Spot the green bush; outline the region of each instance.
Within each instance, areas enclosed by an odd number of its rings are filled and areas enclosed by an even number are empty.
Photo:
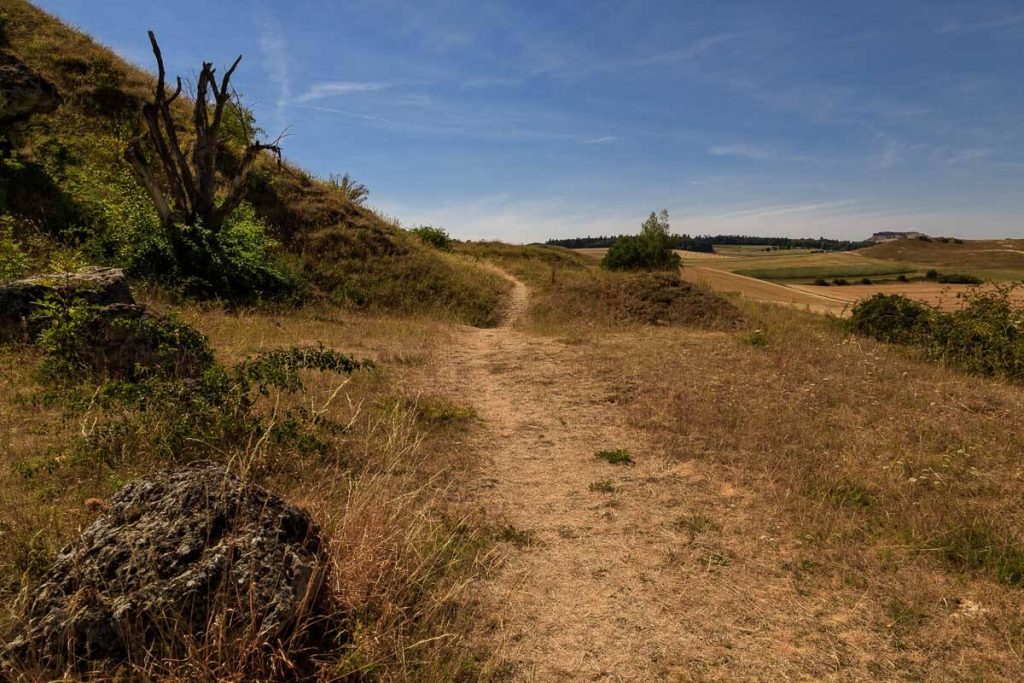
[[[910,343],[926,332],[933,312],[924,305],[900,295],[877,294],[859,302],[853,308],[849,323],[851,329],[860,334],[886,342],[901,343]]]
[[[991,289],[976,288],[961,295],[964,305],[960,310],[947,313],[910,300],[903,296],[878,294],[860,302],[854,307],[849,323],[853,331],[882,341],[913,344],[921,348],[926,358],[946,363],[977,374],[1001,376],[1017,380],[1024,379],[1024,312],[1013,302],[1013,294],[1021,285],[998,285]]]
[[[29,260],[13,237],[13,222],[9,217],[0,216],[0,285],[18,278],[28,270]]]
[[[958,284],[979,285],[984,282],[982,279],[975,276],[964,274],[955,273],[953,274],[938,274],[936,278],[939,283],[948,284]]]
[[[278,243],[269,236],[267,226],[258,218],[250,205],[244,202],[225,222],[218,232],[207,231],[201,225],[182,232],[181,242],[174,249],[159,232],[140,237],[140,243],[129,267],[130,274],[155,280],[187,296],[199,298],[221,298],[234,302],[287,299],[298,294],[301,289],[298,279],[284,264],[278,254]]]
[[[865,277],[860,280],[861,285],[871,285],[873,281],[869,278]]]
[[[45,354],[40,370],[44,380],[67,382],[87,376],[110,376],[123,380],[134,381],[150,376],[185,378],[202,374],[214,361],[207,337],[173,317],[159,317],[146,314],[140,308],[127,306],[103,307],[85,304],[74,304],[52,299],[42,303],[36,315],[46,319],[51,324],[40,334],[39,343]]]
[[[925,278],[929,280],[937,280],[939,276],[938,270],[934,269],[930,269],[925,273]]]
[[[845,286],[849,285],[849,281],[844,278],[834,278],[833,281],[833,285],[838,286]]]
[[[595,453],[595,457],[603,460],[611,464],[622,465],[632,464],[633,460],[629,452],[624,449],[616,449],[614,450],[603,450]]]
[[[1024,378],[1024,313],[1011,301],[1011,294],[1015,287],[1003,285],[991,290],[976,289],[962,296],[965,305],[961,310],[950,313],[934,315],[927,345],[927,352],[930,357],[979,374],[1003,376],[1018,379]]]
[[[443,228],[428,226],[421,226],[410,230],[409,231],[425,243],[438,249],[445,251],[450,251],[452,247],[452,239]]]
[[[657,214],[653,212],[643,224],[640,234],[635,236],[620,236],[608,250],[602,260],[601,265],[606,269],[619,271],[642,270],[650,271],[679,269],[680,258],[673,250],[673,241],[669,231],[668,212],[663,210]]]
[[[816,278],[813,284],[817,286],[829,286],[830,284],[828,281],[822,278]]]
[[[334,424],[307,406],[285,407],[278,403],[279,397],[296,394],[303,389],[302,372],[309,370],[345,374],[372,367],[372,362],[355,360],[343,354],[320,347],[296,347],[260,353],[229,368],[213,362],[198,376],[185,378],[151,372],[133,379],[104,379],[98,386],[88,380],[77,384],[48,382],[42,400],[63,406],[71,415],[93,411],[99,418],[73,448],[68,465],[85,464],[90,468],[123,466],[126,461],[141,461],[154,458],[161,462],[178,463],[202,459],[220,461],[266,446],[273,448],[274,457],[263,462],[260,466],[282,472],[295,464],[287,456],[288,452],[325,455],[331,450],[329,435],[345,430],[345,425]],[[273,407],[270,411],[263,409],[268,400]]]

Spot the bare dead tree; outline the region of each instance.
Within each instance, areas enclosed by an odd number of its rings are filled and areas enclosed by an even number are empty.
[[[172,105],[182,92],[182,79],[177,77],[174,91],[168,94],[161,51],[153,30],[148,34],[158,67],[158,77],[153,100],[142,107],[142,129],[132,139],[124,155],[153,202],[163,227],[174,238],[181,227],[201,225],[215,233],[219,231],[225,220],[242,202],[247,180],[261,152],[268,151],[281,158],[279,139],[271,143],[260,143],[245,125],[246,146],[234,174],[219,181],[216,160],[225,143],[220,131],[228,105],[239,107],[234,91],[230,87],[230,80],[243,57],[238,57],[218,82],[213,64],[204,62],[196,84],[192,121],[195,136],[188,148],[183,149],[175,127]],[[147,139],[154,155],[149,159],[144,148],[143,139]],[[218,189],[222,197],[218,204]]]

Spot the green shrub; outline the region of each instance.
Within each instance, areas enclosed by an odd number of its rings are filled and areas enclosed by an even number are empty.
[[[909,343],[926,332],[931,318],[931,310],[924,305],[900,295],[877,294],[859,302],[853,307],[849,323],[851,329],[857,333],[887,342],[902,343]]]
[[[269,236],[267,226],[258,218],[250,205],[243,203],[225,222],[218,232],[207,231],[201,225],[181,233],[180,242],[175,249],[157,231],[141,238],[139,248],[128,269],[131,275],[154,279],[187,296],[199,298],[222,298],[236,303],[260,300],[281,300],[296,296],[301,289],[298,279],[284,264],[278,253],[278,243]]]
[[[678,269],[681,260],[673,250],[667,211],[663,210],[658,214],[652,212],[642,226],[641,233],[635,236],[620,236],[608,250],[602,260],[601,266],[609,270],[627,271],[632,270],[644,270],[649,271]]]
[[[869,278],[865,277],[860,280],[860,284],[865,285],[871,285],[873,281]]]
[[[829,286],[830,283],[826,280],[822,278],[819,278],[815,279],[813,284],[817,286]]]
[[[603,450],[595,453],[595,457],[603,460],[611,464],[632,464],[632,459],[630,453],[624,449],[617,449],[613,450]]]
[[[450,251],[452,247],[452,239],[443,228],[428,226],[421,226],[410,230],[409,231],[425,243],[438,249],[445,251]]]
[[[930,269],[925,273],[925,278],[929,280],[934,280],[938,279],[939,274],[936,269]]]
[[[959,311],[934,315],[926,348],[929,357],[981,374],[1003,376],[1016,379],[1024,379],[1024,312],[1014,305],[1011,296],[1016,287],[1003,285],[991,290],[976,289],[963,295],[964,307]]]
[[[939,547],[945,548],[945,559],[960,571],[975,570],[985,570],[998,581],[1013,587],[1024,587],[1024,546],[1005,540],[1009,534],[1002,533],[988,525],[978,521],[971,521],[951,531],[938,541]]]
[[[990,289],[976,288],[961,295],[964,305],[960,310],[946,313],[910,300],[903,296],[878,294],[855,305],[848,325],[856,332],[886,342],[915,344],[921,348],[926,358],[943,362],[977,374],[1001,376],[1017,380],[1024,379],[1024,312],[1014,303],[1013,294],[1020,285],[998,285]]]
[[[275,456],[261,465],[281,472],[292,466],[286,452],[326,455],[330,449],[328,435],[345,430],[345,426],[332,423],[308,406],[285,407],[279,404],[279,396],[296,394],[303,389],[301,372],[309,369],[346,375],[373,365],[321,347],[297,347],[260,353],[228,368],[213,362],[199,376],[187,378],[151,372],[132,379],[107,379],[97,386],[87,381],[79,384],[47,384],[43,400],[60,405],[73,414],[92,411],[100,418],[80,440],[69,463],[82,462],[91,466],[115,467],[135,458],[155,458],[160,462],[178,463],[201,459],[218,461],[271,446]],[[273,406],[269,412],[262,407],[267,401]]]
[[[769,339],[767,333],[761,329],[755,329],[749,333],[740,337],[741,341],[751,346],[758,347],[767,347],[769,344]]]
[[[172,317],[156,317],[143,313],[141,308],[125,306],[103,307],[85,304],[74,304],[52,299],[42,303],[36,315],[51,322],[38,339],[45,354],[40,370],[44,379],[52,381],[76,380],[88,375],[103,375],[134,382],[146,376],[186,378],[202,374],[214,361],[207,337]]]
[[[18,278],[26,272],[29,266],[29,260],[13,237],[13,221],[8,217],[0,216],[0,285]]]
[[[982,279],[971,275],[956,273],[951,274],[939,274],[935,277],[939,283],[948,284],[958,284],[979,285],[984,282]]]
[[[844,278],[835,278],[833,281],[833,285],[838,286],[845,286],[849,285],[849,281]]]
[[[905,275],[907,274],[899,274],[896,279],[896,280],[900,282],[905,283],[909,281],[907,276]]]

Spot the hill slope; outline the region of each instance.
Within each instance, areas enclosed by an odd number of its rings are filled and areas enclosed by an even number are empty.
[[[33,118],[12,134],[13,152],[0,163],[0,228],[8,229],[35,269],[45,268],[56,256],[133,268],[157,231],[157,220],[149,201],[121,156],[135,124],[141,104],[148,98],[154,79],[86,36],[22,0],[0,0],[8,51],[57,86],[65,103],[52,114]],[[246,197],[256,216],[290,256],[294,268],[317,290],[339,303],[366,309],[449,316],[470,324],[491,325],[497,321],[509,287],[503,279],[472,263],[434,250],[369,209],[349,201],[342,193],[291,164],[279,166],[264,158],[251,177]],[[187,135],[189,106],[182,99],[177,110],[183,134]],[[221,156],[226,167],[238,160],[229,151]]]
[[[883,243],[860,250],[860,254],[876,259],[917,264],[962,272],[978,273],[996,279],[1020,279],[1024,274],[1024,240],[1005,239],[997,240],[965,240],[953,241],[902,239]]]

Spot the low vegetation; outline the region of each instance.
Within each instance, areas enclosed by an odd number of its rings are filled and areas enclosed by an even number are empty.
[[[1013,303],[1012,295],[1017,286],[999,285],[989,289],[977,288],[960,295],[963,305],[958,311],[945,312],[897,295],[878,295],[858,303],[853,309],[849,324],[854,331],[882,341],[911,345],[921,350],[924,357],[959,367],[970,372],[1019,380],[1024,379],[1024,312]]]
[[[925,273],[925,279],[943,284],[957,284],[980,285],[985,281],[982,278],[971,275],[960,273],[940,273],[936,270],[932,269]]]
[[[420,226],[409,231],[425,243],[443,251],[451,251],[453,241],[444,229],[430,226]]]
[[[213,461],[308,508],[330,541],[331,595],[339,629],[327,634],[330,652],[303,676],[325,679],[398,676],[414,679],[446,679],[480,667],[452,620],[468,618],[472,610],[456,610],[463,581],[487,546],[472,524],[451,516],[436,490],[464,475],[469,464],[460,448],[467,409],[439,398],[423,401],[392,397],[413,391],[414,366],[404,367],[395,359],[430,356],[441,339],[436,324],[339,317],[328,311],[282,316],[258,312],[234,316],[217,308],[187,306],[179,310],[178,332],[189,330],[199,349],[212,349],[216,357],[198,376],[156,372],[126,379],[78,371],[77,347],[45,342],[40,349],[0,347],[0,446],[6,467],[0,472],[0,591],[6,606],[0,621],[4,636],[18,627],[16,597],[31,589],[62,546],[99,513],[105,500],[135,476],[188,462]],[[259,650],[257,643],[243,639],[198,643],[180,660],[159,660],[138,655],[115,670],[95,671],[97,677],[124,676],[173,680],[278,678],[302,663],[302,657]],[[317,338],[370,347],[383,362],[373,365],[314,343]],[[71,372],[37,372],[40,363]],[[193,331],[189,325],[201,324],[206,334]]]
[[[551,327],[570,322],[587,327],[598,325],[660,325],[693,326],[713,329],[729,328],[738,325],[742,316],[730,301],[699,286],[684,280],[674,273],[603,273],[591,271],[563,277],[536,295],[532,311],[534,321],[543,327]]]
[[[764,280],[809,280],[892,275],[915,272],[913,268],[895,264],[873,263],[849,263],[820,266],[815,265],[786,267],[740,268],[733,271],[738,274]]]
[[[616,449],[614,450],[603,450],[595,453],[595,457],[611,464],[618,465],[624,465],[633,463],[632,458],[628,450],[622,449]]]

